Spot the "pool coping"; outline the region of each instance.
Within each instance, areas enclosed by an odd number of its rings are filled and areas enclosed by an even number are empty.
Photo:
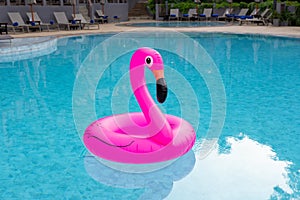
[[[167,29],[174,30],[180,32],[188,32],[211,33],[217,33],[240,34],[255,34],[262,35],[283,36],[287,37],[300,38],[300,27],[288,26],[280,27],[268,26],[246,25],[241,25],[243,26],[233,24],[228,26],[204,27],[173,27],[169,28],[163,27],[131,27],[126,25],[122,26],[122,24],[130,23],[134,23],[157,22],[154,20],[132,20],[127,22],[115,23],[101,24],[99,29],[78,30],[66,31],[35,32],[14,34],[10,36],[17,38],[37,37],[50,36],[60,37],[69,36],[83,35],[88,34],[115,33],[129,31],[147,31],[147,29],[153,31],[153,29]]]
[[[47,55],[57,50],[57,37],[51,36],[44,37],[32,37],[24,39],[23,38],[19,38],[11,39],[9,43],[6,44],[8,45],[1,45],[0,48],[2,54],[2,58],[0,59],[0,63],[11,62],[28,59],[28,58],[32,58],[40,56]]]

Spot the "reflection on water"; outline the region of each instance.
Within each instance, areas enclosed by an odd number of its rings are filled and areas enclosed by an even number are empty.
[[[170,165],[162,169],[155,171],[147,173],[128,173],[110,168],[104,165],[92,156],[89,154],[85,156],[84,160],[85,168],[88,174],[95,180],[106,185],[119,188],[125,188],[129,189],[140,188],[144,189],[144,193],[138,199],[145,200],[143,199],[152,200],[157,200],[165,198],[170,192],[172,190],[173,182],[181,179],[188,175],[193,168],[195,163],[195,156],[193,151],[189,151],[189,152],[180,158]]]
[[[173,189],[170,193],[167,199],[173,200],[185,198],[186,199],[238,199],[261,199],[268,199],[280,188],[283,193],[289,195],[293,192],[288,183],[288,172],[287,168],[292,164],[286,161],[280,161],[276,154],[269,146],[263,145],[247,137],[242,136],[241,138],[228,137],[226,141],[226,151],[219,151],[224,147],[215,148],[208,157],[200,160],[198,151],[195,153],[196,157],[196,163],[192,172],[185,178],[174,183]]]
[[[162,199],[178,200],[185,199],[193,200],[204,199],[223,199],[238,200],[247,198],[248,199],[282,199],[283,196],[288,197],[293,197],[295,190],[293,190],[289,184],[289,173],[288,169],[292,163],[285,161],[281,161],[271,147],[259,143],[241,134],[239,138],[228,137],[224,146],[219,145],[213,150],[209,156],[202,158],[200,154],[201,149],[194,148],[195,154],[191,151],[170,166],[152,173],[126,173],[112,169],[102,164],[92,156],[87,155],[84,160],[86,171],[93,179],[103,184],[117,188],[126,188],[128,189],[141,188],[145,189],[144,193],[137,199],[153,199],[157,200]],[[202,146],[200,144],[195,146]]]
[[[46,64],[41,62],[41,58],[36,58],[34,59],[29,59],[25,61],[22,60],[11,63],[16,67],[11,71],[7,73],[6,82],[8,86],[13,86],[5,90],[6,96],[1,102],[2,106],[2,126],[0,126],[1,130],[5,133],[5,139],[8,132],[9,126],[9,122],[15,125],[21,122],[29,117],[40,117],[41,113],[48,113],[46,112],[40,112],[42,106],[44,109],[44,111],[48,109],[48,107],[42,95],[41,96],[41,91],[46,88]],[[29,124],[27,123],[19,126],[24,127]],[[12,79],[18,80],[13,82]],[[9,142],[5,143],[8,144]]]
[[[53,37],[38,37],[34,38],[16,38],[12,40],[8,43],[5,43],[1,42],[0,49],[1,55],[0,59],[0,63],[5,63],[14,62],[22,60],[32,59],[46,55],[48,55],[56,51],[57,49],[57,39]],[[0,67],[1,69],[1,64]]]

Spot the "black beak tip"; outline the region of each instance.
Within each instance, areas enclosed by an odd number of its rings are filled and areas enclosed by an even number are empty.
[[[159,79],[158,79],[156,83],[157,93],[157,99],[159,103],[164,103],[167,97],[167,85],[164,79],[165,78],[161,78]]]
[[[158,102],[160,103],[164,103],[166,99],[166,98],[161,97],[157,97]]]

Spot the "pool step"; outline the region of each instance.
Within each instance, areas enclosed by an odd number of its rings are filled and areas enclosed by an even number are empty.
[[[141,17],[142,19],[147,16],[148,18],[149,16],[149,12],[147,8],[147,2],[143,1],[139,1],[139,2],[135,4],[135,6],[131,9],[130,10],[128,14],[128,16],[129,18],[134,17]]]

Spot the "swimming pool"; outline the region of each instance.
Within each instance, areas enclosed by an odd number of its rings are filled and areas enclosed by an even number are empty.
[[[185,36],[162,31],[153,33],[130,33],[82,36],[59,38],[57,42],[57,49],[50,54],[23,60],[0,63],[0,96],[1,100],[0,147],[0,194],[2,199],[169,199],[245,199],[299,199],[299,184],[300,166],[299,147],[300,117],[298,113],[300,93],[300,40],[291,38],[207,33],[189,33]],[[191,122],[197,132],[197,141],[193,150],[166,168],[155,172],[133,174],[115,170],[101,164],[87,153],[80,139],[83,127],[92,119],[120,112],[135,111],[139,109],[128,87],[128,67],[132,49],[144,44],[155,47],[159,45],[166,67],[166,79],[170,89],[168,99],[161,107],[167,113],[180,116]],[[149,89],[154,92],[153,79],[149,76]],[[102,77],[93,70],[100,70]],[[221,132],[215,131],[217,127],[221,127]],[[226,93],[222,97],[222,87]],[[175,37],[172,41],[167,35]],[[101,66],[109,66],[102,70]],[[95,111],[95,116],[89,114]]]
[[[143,27],[210,27],[221,26],[225,26],[229,24],[225,22],[213,21],[162,21],[160,22],[144,22],[134,23],[130,23],[118,24],[122,26]]]

